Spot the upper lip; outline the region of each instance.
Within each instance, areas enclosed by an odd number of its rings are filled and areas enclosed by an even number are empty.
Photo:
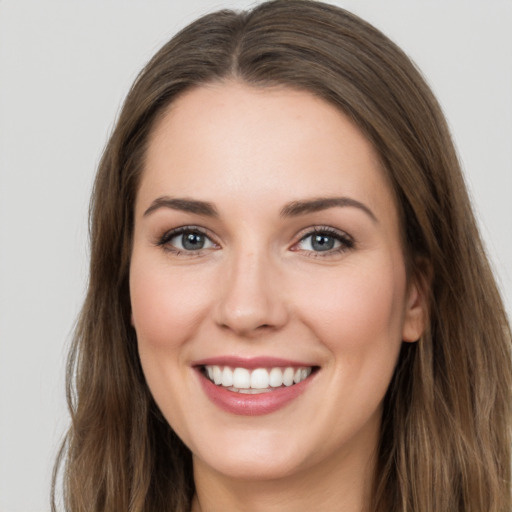
[[[309,367],[318,366],[311,363],[311,362],[265,356],[247,358],[234,356],[216,356],[198,360],[193,362],[192,365],[196,367],[203,366],[228,366],[234,368],[243,368],[250,369],[280,367]]]

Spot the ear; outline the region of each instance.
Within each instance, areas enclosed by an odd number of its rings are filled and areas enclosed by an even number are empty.
[[[415,342],[419,340],[426,329],[429,317],[429,307],[428,300],[430,293],[431,272],[424,268],[423,271],[410,280],[407,293],[402,331],[402,340],[405,342]]]

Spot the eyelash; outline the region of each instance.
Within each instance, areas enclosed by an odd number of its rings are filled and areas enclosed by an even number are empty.
[[[295,243],[291,250],[296,251],[300,251],[309,257],[319,258],[323,258],[340,254],[354,248],[355,246],[355,240],[348,234],[333,228],[326,226],[319,226],[308,230],[300,238],[299,242]],[[328,249],[324,251],[305,250],[296,247],[301,243],[313,236],[318,235],[333,239],[337,242],[339,242],[339,247]]]
[[[204,230],[195,226],[184,226],[168,231],[162,235],[156,243],[157,246],[161,247],[166,251],[171,252],[178,256],[186,254],[188,256],[201,256],[205,250],[209,250],[211,248],[202,248],[195,250],[180,249],[169,243],[172,239],[184,234],[197,235],[204,237],[214,246],[218,247],[218,245],[213,241],[211,236]]]
[[[294,243],[290,250],[303,253],[309,257],[327,257],[339,254],[354,248],[355,244],[354,239],[346,233],[327,226],[318,226],[313,228],[309,228],[301,237],[298,242]],[[169,243],[172,239],[185,234],[204,236],[215,249],[220,247],[205,230],[196,226],[183,226],[164,233],[157,241],[155,245],[161,247],[166,251],[171,252],[176,255],[198,256],[202,255],[204,251],[211,249],[211,247],[193,250],[180,249]],[[300,249],[298,246],[309,238],[316,235],[320,235],[330,239],[334,239],[334,243],[339,242],[339,247],[319,251]]]

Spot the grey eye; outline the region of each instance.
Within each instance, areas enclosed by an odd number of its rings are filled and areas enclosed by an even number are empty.
[[[169,240],[169,244],[173,246],[179,250],[192,251],[196,251],[207,248],[210,248],[214,246],[213,242],[205,235],[199,232],[189,231],[184,232],[174,236]]]
[[[184,249],[191,250],[195,250],[202,249],[205,244],[205,236],[194,233],[187,234],[182,234],[182,245]]]
[[[302,250],[320,252],[328,251],[337,248],[341,246],[341,242],[335,236],[323,233],[315,233],[307,236],[302,239],[299,243],[299,248]]]

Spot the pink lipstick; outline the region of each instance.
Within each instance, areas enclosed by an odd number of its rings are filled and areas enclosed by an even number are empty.
[[[196,361],[193,365],[197,372],[202,388],[209,399],[220,408],[230,413],[240,415],[258,415],[269,414],[282,408],[302,394],[312,380],[312,377],[319,367],[310,363],[267,357],[250,358],[224,357],[217,357]]]

